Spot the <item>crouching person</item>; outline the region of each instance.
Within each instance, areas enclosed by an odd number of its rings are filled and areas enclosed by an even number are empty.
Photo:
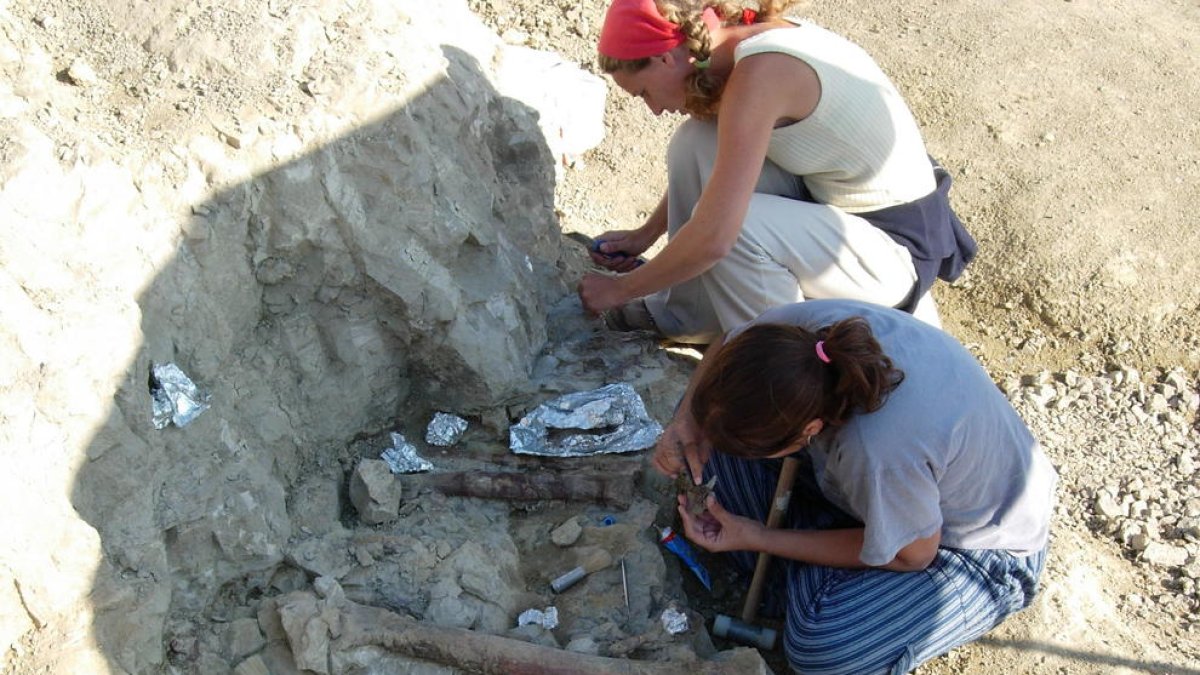
[[[686,537],[711,552],[729,552],[748,573],[761,551],[775,557],[764,595],[764,614],[785,613],[785,652],[793,669],[802,673],[900,673],[977,638],[1032,602],[1045,559],[1057,474],[1021,419],[973,356],[950,335],[897,310],[849,300],[814,300],[773,309],[714,343],[693,376],[686,396],[655,450],[654,464],[666,476],[688,471],[696,482],[717,476],[715,491],[700,515],[679,506]],[[764,527],[783,458],[792,455],[803,460],[787,516],[777,530]]]

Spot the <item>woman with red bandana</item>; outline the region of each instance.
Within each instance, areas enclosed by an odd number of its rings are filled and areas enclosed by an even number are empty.
[[[955,280],[977,249],[948,203],[949,175],[929,157],[915,120],[895,87],[862,48],[809,22],[782,17],[782,2],[763,2],[753,11],[736,3],[677,0],[615,0],[607,11],[599,43],[600,65],[626,93],[642,98],[657,116],[665,111],[689,114],[668,146],[668,187],[657,207],[640,228],[601,234],[591,259],[619,275],[586,274],[578,288],[583,307],[619,330],[648,329],[677,342],[704,344],[772,307],[812,298],[850,298],[900,308],[938,326],[938,317],[929,290],[937,278]],[[643,265],[636,259],[665,233],[668,245]]]

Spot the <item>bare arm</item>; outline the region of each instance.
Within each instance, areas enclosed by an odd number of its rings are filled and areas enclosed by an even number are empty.
[[[667,232],[668,226],[668,198],[665,192],[656,207],[647,218],[641,229],[645,231],[650,241],[657,241],[661,236]]]
[[[767,553],[774,556],[822,566],[855,569],[868,567],[860,561],[864,538],[864,528],[852,528],[829,530],[768,529],[763,523],[727,512],[714,497],[710,496],[704,513],[697,515],[690,513],[681,495],[678,511],[688,538],[707,550],[716,552],[738,550]],[[933,561],[940,543],[940,531],[929,537],[914,540],[899,550],[894,558],[880,568],[896,571],[918,571],[924,569]]]
[[[858,559],[862,551],[864,530],[860,528],[829,530],[769,530],[762,528],[755,537],[758,541],[753,550],[764,551],[772,555],[823,566],[846,568],[860,568],[867,567]],[[940,532],[930,537],[915,540],[898,551],[894,559],[881,568],[894,571],[918,571],[926,568],[933,560],[940,542]]]

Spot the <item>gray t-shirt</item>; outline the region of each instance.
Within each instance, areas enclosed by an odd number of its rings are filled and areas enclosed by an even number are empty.
[[[852,415],[842,429],[827,429],[809,445],[817,481],[827,499],[865,524],[865,539],[860,561],[873,566],[888,564],[905,545],[940,531],[942,547],[1004,550],[1023,556],[1041,550],[1047,541],[1057,474],[1024,423],[975,358],[953,337],[898,310],[850,300],[811,300],[769,310],[749,324],[786,323],[816,330],[848,317],[861,316],[867,321],[884,352],[905,375],[904,381],[891,393],[883,407],[873,413]]]

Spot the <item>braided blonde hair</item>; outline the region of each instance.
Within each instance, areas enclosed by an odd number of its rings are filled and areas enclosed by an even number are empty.
[[[748,8],[756,11],[755,23],[771,21],[779,17],[792,2],[785,0],[766,0],[750,5],[738,2],[699,0],[655,0],[655,4],[664,19],[679,26],[690,54],[698,62],[706,61],[711,55],[711,37],[707,26],[701,17],[704,8],[713,7],[725,26],[741,24],[743,10]],[[708,120],[715,117],[724,85],[724,79],[715,75],[708,69],[698,68],[687,78],[685,108],[693,116]],[[609,74],[620,71],[637,72],[649,65],[650,57],[631,60],[617,59],[600,54],[598,58],[598,64],[602,71]]]

